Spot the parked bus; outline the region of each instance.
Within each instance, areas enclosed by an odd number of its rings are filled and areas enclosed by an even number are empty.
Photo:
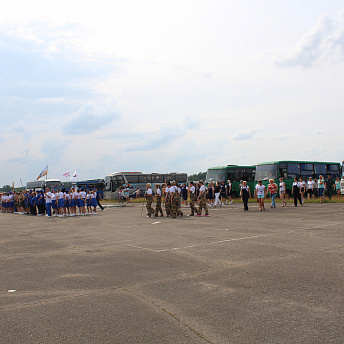
[[[130,191],[130,196],[133,197],[138,186],[140,190],[140,195],[143,196],[146,190],[146,183],[151,183],[153,189],[155,188],[155,184],[162,184],[168,182],[175,181],[179,183],[187,183],[187,173],[167,173],[163,174],[157,173],[151,173],[147,174],[140,172],[116,172],[105,176],[105,187],[103,191],[104,199],[118,199],[118,194],[119,188],[124,188],[128,186]]]
[[[51,189],[56,189],[61,188],[63,187],[63,183],[60,180],[56,179],[44,179],[46,180],[42,180],[28,181],[26,185],[26,189],[29,190],[44,190],[48,187]]]
[[[220,182],[224,181],[227,186],[227,181],[230,180],[232,185],[231,193],[233,197],[238,197],[240,193],[240,181],[247,181],[247,184],[250,188],[253,195],[255,175],[256,166],[246,166],[230,165],[226,165],[228,166],[212,167],[207,170],[206,181],[207,184],[211,182],[216,182],[216,181]]]
[[[96,187],[101,197],[103,198],[103,190],[105,186],[105,182],[104,179],[92,179],[94,180],[77,181],[79,182],[72,183],[72,185],[78,187],[76,188],[80,188],[83,187],[86,191],[87,189],[91,190]]]
[[[341,182],[341,195],[344,195],[344,161],[342,161],[341,166],[341,178],[340,176]]]
[[[274,161],[276,162],[259,163],[256,167],[255,181],[261,179],[264,185],[268,184],[270,179],[274,179],[276,184],[279,184],[279,178],[282,177],[286,186],[286,191],[289,196],[291,195],[292,187],[295,177],[300,178],[307,178],[312,177],[313,179],[317,178],[318,179],[321,174],[325,179],[329,173],[333,179],[340,176],[341,167],[339,163],[332,162],[288,161]]]

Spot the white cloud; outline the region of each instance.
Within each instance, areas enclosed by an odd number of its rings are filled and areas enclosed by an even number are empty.
[[[344,21],[343,16],[339,16],[337,20],[333,19],[325,14],[324,16],[320,17],[315,26],[306,34],[302,38],[299,43],[295,46],[293,50],[288,53],[283,57],[280,57],[276,62],[276,64],[282,67],[291,67],[300,66],[306,69],[313,67],[316,63],[321,62],[327,63],[340,62],[344,61]]]
[[[256,135],[260,130],[260,128],[252,128],[245,130],[241,130],[237,131],[233,137],[233,140],[250,140],[257,139]]]

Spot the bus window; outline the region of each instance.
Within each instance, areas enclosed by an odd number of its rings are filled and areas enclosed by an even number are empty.
[[[318,178],[319,178],[320,175],[326,176],[326,165],[324,164],[314,164],[315,173],[315,177]]]
[[[313,164],[307,163],[300,163],[300,170],[301,176],[302,178],[306,178],[313,177],[314,174],[313,169]]]
[[[148,177],[150,176],[143,174],[141,175],[139,175],[138,178],[138,182],[141,183],[146,183],[150,182]]]
[[[187,180],[185,179],[187,179],[185,174],[177,174],[176,177],[176,181],[179,183],[186,183]]]
[[[330,174],[332,178],[338,177],[340,175],[339,171],[339,167],[338,164],[328,164],[327,167],[327,172],[328,170],[327,174]]]
[[[235,179],[235,172],[233,171],[234,172],[230,171],[232,172],[227,172],[227,178],[226,183],[228,179],[229,180],[232,182],[233,181],[234,183]]]
[[[253,182],[254,180],[255,173],[255,169],[251,168],[246,168],[245,171],[245,175],[246,179],[242,179],[247,181],[249,182]]]
[[[259,180],[260,179],[262,180],[277,179],[277,164],[268,164],[266,165],[257,165],[256,168],[255,180]]]
[[[152,176],[152,182],[155,183],[160,183],[160,184],[164,182],[164,181],[163,177],[165,176],[161,175],[157,174],[157,175]],[[153,180],[154,178],[154,182]]]
[[[171,175],[167,175],[169,174],[165,175],[164,176],[164,177],[166,181],[166,183],[171,182],[173,180],[173,176]]]
[[[226,181],[226,173],[225,169],[209,169],[207,170],[206,181],[209,182],[214,182],[218,181],[219,182]]]
[[[242,180],[248,181],[247,180],[246,170],[244,169],[239,169],[241,170],[237,170],[236,177],[235,181],[238,182],[240,182]]]
[[[134,184],[138,183],[139,177],[138,175],[131,175],[127,174],[125,175],[127,180],[128,184]]]
[[[289,163],[288,166],[288,178],[292,179],[301,177],[300,176],[300,167],[298,163]]]

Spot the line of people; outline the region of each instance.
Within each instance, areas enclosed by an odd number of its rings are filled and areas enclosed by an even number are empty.
[[[197,185],[190,181],[188,187],[185,185],[180,185],[176,182],[170,182],[162,186],[162,190],[160,185],[156,185],[156,192],[154,196],[150,183],[147,183],[146,188],[145,197],[146,199],[147,217],[151,217],[153,214],[155,217],[164,216],[162,208],[162,204],[164,201],[166,216],[168,217],[175,218],[179,216],[183,217],[183,213],[181,209],[181,200],[186,198],[183,197],[182,187],[184,186],[187,191],[187,195],[186,199],[190,199],[190,207],[191,213],[187,216],[201,216],[203,208],[204,210],[204,216],[209,216],[209,214],[206,199],[206,188],[203,181],[199,181]],[[154,210],[151,203],[156,199],[156,207]],[[196,202],[198,202],[198,207],[196,207]]]
[[[51,190],[47,187],[45,191],[41,190],[37,191],[29,190],[18,192],[17,191],[0,194],[2,213],[10,213],[25,214],[41,216],[45,215],[48,217],[56,216],[60,217],[80,215],[84,215],[97,214],[97,205],[103,210],[104,209],[100,203],[100,195],[97,189],[87,190],[86,191],[82,188],[78,189],[74,188],[69,189],[61,188],[63,189]]]
[[[317,197],[321,197],[319,203],[323,203],[325,200],[324,196],[327,195],[330,201],[332,196],[332,192],[335,191],[340,195],[340,181],[338,176],[334,182],[330,175],[325,179],[321,174],[318,180],[314,180],[311,177],[307,179],[295,177],[292,185],[291,194],[294,200],[294,207],[297,207],[298,202],[302,207],[305,199],[304,196],[307,194],[308,199]],[[271,198],[271,208],[276,208],[276,201],[275,203],[278,191],[281,202],[281,207],[287,206],[287,190],[283,178],[280,178],[278,186],[273,179],[269,179],[269,183],[266,188],[263,184],[262,180],[258,180],[257,184],[254,191],[254,197],[256,197],[260,212],[261,211],[265,210],[264,200],[269,194]],[[240,186],[240,196],[244,204],[244,210],[248,211],[248,201],[251,196],[251,191],[246,181],[243,181]]]

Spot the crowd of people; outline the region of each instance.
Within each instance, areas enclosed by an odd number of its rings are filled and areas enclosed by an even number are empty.
[[[187,216],[201,216],[203,208],[204,210],[204,216],[209,216],[209,214],[206,199],[206,188],[203,181],[200,181],[196,184],[190,181],[187,187],[185,182],[181,186],[176,182],[170,182],[161,186],[156,183],[156,191],[154,195],[150,182],[146,184],[146,189],[145,196],[147,204],[146,203],[147,211],[147,217],[151,217],[153,214],[155,217],[164,216],[162,208],[162,199],[164,199],[166,217],[176,218],[178,216],[183,216],[183,213],[181,209],[182,200],[185,204],[185,207],[190,207],[191,213]],[[152,203],[155,198],[156,202],[156,208],[153,210]],[[188,198],[190,201],[190,205],[188,205]]]
[[[147,216],[164,216],[161,205],[164,199],[166,216],[174,218],[179,215],[183,216],[181,209],[181,204],[184,203],[186,208],[190,206],[191,212],[188,216],[200,216],[203,208],[206,216],[209,216],[208,207],[220,207],[225,204],[232,204],[232,184],[230,180],[226,184],[223,180],[222,182],[209,183],[206,187],[202,181],[195,184],[191,181],[187,186],[185,182],[181,185],[175,182],[161,185],[156,185],[156,195],[151,188],[151,184],[147,183],[145,196],[147,200]],[[302,206],[306,196],[308,199],[320,198],[320,203],[325,202],[325,194],[331,200],[332,194],[337,193],[340,197],[340,180],[338,176],[334,181],[329,174],[326,180],[321,174],[318,179],[308,178],[295,178],[292,186],[291,195],[294,200],[294,207],[297,207],[298,203]],[[258,204],[259,211],[265,210],[264,200],[270,195],[271,201],[271,208],[276,208],[276,198],[278,194],[281,202],[281,207],[287,206],[287,202],[289,195],[283,178],[280,178],[278,186],[272,178],[267,186],[264,185],[262,180],[258,180],[254,190],[251,191],[246,181],[240,181],[240,197],[243,202],[244,207],[244,211],[248,211],[248,202],[251,197],[255,197]],[[152,203],[154,199],[158,202],[153,210]],[[188,206],[188,198],[191,202]]]
[[[52,190],[47,187],[45,191],[41,190],[28,190],[17,192],[5,192],[0,195],[2,213],[14,213],[23,215],[42,216],[52,217],[53,216],[60,217],[82,215],[97,215],[97,205],[103,210],[104,209],[100,203],[101,197],[97,189],[87,190],[74,188],[66,189],[65,188]]]

